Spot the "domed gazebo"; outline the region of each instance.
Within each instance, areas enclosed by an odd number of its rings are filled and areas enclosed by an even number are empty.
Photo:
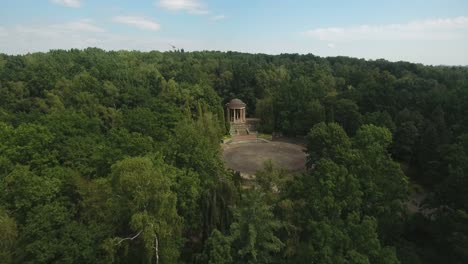
[[[245,123],[246,121],[246,114],[245,110],[246,108],[246,104],[239,99],[235,98],[230,101],[230,102],[226,104],[227,110],[227,116],[229,121],[233,123]]]

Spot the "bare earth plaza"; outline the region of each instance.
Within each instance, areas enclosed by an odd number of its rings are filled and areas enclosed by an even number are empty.
[[[270,140],[258,138],[257,127],[258,119],[246,118],[246,104],[238,99],[232,99],[226,106],[227,117],[230,122],[230,132],[232,140],[223,145],[223,158],[227,166],[235,171],[245,174],[255,174],[256,171],[263,169],[265,162],[271,161],[275,167],[282,168],[291,171],[300,171],[304,169],[306,157],[303,146],[286,142]]]

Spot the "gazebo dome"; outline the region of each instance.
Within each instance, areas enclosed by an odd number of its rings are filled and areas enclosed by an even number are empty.
[[[226,110],[227,116],[227,118],[231,123],[242,124],[246,122],[246,117],[245,119],[246,113],[246,104],[239,99],[235,98],[230,101],[230,102],[226,104],[227,112]]]
[[[241,108],[246,106],[246,104],[239,99],[235,98],[236,99],[232,99],[227,105],[227,107],[231,109],[236,108]]]

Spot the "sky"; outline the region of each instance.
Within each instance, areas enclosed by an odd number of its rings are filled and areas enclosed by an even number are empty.
[[[392,61],[407,61],[432,65],[468,65],[468,0],[357,0],[351,1],[321,0],[151,0],[0,0],[0,53],[17,54],[62,49],[97,47],[107,50],[157,50],[164,51],[171,50],[172,46],[188,51],[211,50],[274,54],[288,53],[313,54],[320,56],[346,56],[369,59],[386,59]]]

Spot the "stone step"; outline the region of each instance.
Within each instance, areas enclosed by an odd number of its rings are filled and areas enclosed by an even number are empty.
[[[245,130],[239,130],[238,133],[238,135],[248,135],[248,132]]]
[[[256,140],[256,136],[254,135],[237,135],[239,136],[235,136],[233,139],[234,142],[245,141],[252,141]]]
[[[257,129],[255,121],[253,124],[248,122],[244,123],[235,123],[231,122],[230,125],[230,134],[233,135],[248,135],[253,133],[254,134]]]

